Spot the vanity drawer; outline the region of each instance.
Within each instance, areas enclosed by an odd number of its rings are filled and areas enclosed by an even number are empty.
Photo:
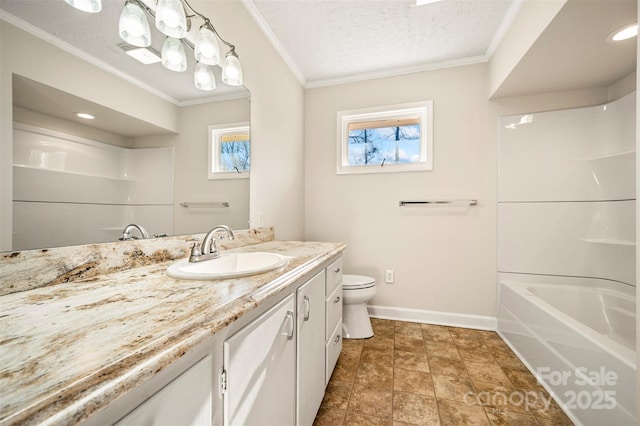
[[[331,336],[326,345],[326,354],[325,358],[326,362],[325,379],[325,384],[328,384],[336,364],[341,351],[342,345],[342,337],[341,333],[342,329],[342,322],[340,321],[332,332]]]
[[[326,278],[326,294],[327,296],[333,293],[336,287],[342,283],[342,273],[343,265],[342,256],[326,268],[327,273]]]
[[[342,287],[340,284],[334,291],[326,300],[326,328],[325,326],[326,334],[325,339],[328,341],[335,328],[337,323],[341,322],[342,314]]]

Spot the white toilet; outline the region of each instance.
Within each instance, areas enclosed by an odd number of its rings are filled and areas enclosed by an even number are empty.
[[[344,274],[342,278],[343,310],[343,337],[353,339],[368,338],[374,335],[367,309],[367,302],[372,299],[376,292],[375,279],[365,276]]]

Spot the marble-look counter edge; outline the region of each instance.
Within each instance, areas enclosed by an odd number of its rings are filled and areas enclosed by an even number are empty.
[[[85,419],[123,394],[136,387],[180,358],[197,345],[214,335],[271,297],[282,291],[319,265],[343,251],[346,246],[341,243],[333,243],[331,248],[315,254],[298,264],[292,261],[293,266],[285,268],[285,273],[275,272],[263,274],[262,282],[253,290],[224,304],[223,312],[210,312],[205,315],[196,316],[178,332],[162,338],[122,356],[118,361],[105,366],[87,377],[82,377],[56,394],[47,397],[15,413],[11,413],[0,422],[18,423],[75,424]],[[288,243],[275,241],[254,246],[237,249],[244,251],[257,249],[278,252],[277,245]],[[154,273],[165,270],[166,263],[156,265]],[[303,246],[311,243],[297,243]],[[145,271],[150,267],[139,269]],[[258,248],[265,245],[269,248]],[[286,254],[286,249],[280,252]]]

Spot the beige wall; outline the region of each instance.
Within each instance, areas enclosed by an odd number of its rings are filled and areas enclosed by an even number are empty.
[[[209,180],[207,175],[208,161],[208,126],[249,121],[250,102],[247,98],[182,107],[179,111],[179,126],[177,135],[171,135],[136,138],[134,145],[139,148],[147,146],[174,146],[174,234],[182,234],[204,232],[219,224],[225,224],[235,229],[248,229],[249,211],[249,179]],[[179,204],[186,201],[195,202],[222,201],[229,202],[230,208],[183,208]]]
[[[610,87],[500,99],[489,102],[487,92],[487,64],[467,66],[307,90],[305,106],[306,139],[305,236],[308,240],[336,240],[346,242],[345,273],[368,274],[378,281],[378,292],[371,304],[403,310],[415,309],[429,313],[433,311],[456,315],[495,316],[497,231],[496,227],[498,116],[592,105],[610,101],[613,93],[618,97],[635,89],[628,77]],[[434,171],[419,172],[349,175],[336,175],[336,111],[427,100],[434,100]],[[398,201],[405,199],[455,199],[478,198],[478,206],[462,209],[451,209],[436,207],[398,207]],[[384,269],[394,269],[396,282],[390,285],[384,283]]]
[[[496,124],[494,108],[487,100],[485,65],[479,64],[308,90],[306,96],[306,145],[305,234],[307,239],[345,241],[347,246],[344,272],[369,275],[378,281],[378,292],[371,304],[400,308],[493,316],[495,309],[496,234]],[[430,172],[418,172],[348,175],[336,175],[336,111],[419,101],[430,99],[434,101],[434,169]],[[478,206],[468,208],[398,207],[398,201],[405,199],[455,199],[478,198]],[[383,284],[385,268],[395,270],[395,285]]]

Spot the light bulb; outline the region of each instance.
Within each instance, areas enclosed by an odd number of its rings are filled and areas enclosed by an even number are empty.
[[[194,83],[196,88],[201,90],[210,91],[215,89],[216,87],[215,77],[212,68],[206,64],[198,63],[195,68],[194,75]]]
[[[79,10],[90,13],[99,13],[102,9],[102,0],[65,0],[66,3]]]
[[[133,2],[127,2],[121,14],[119,22],[119,33],[122,40],[131,45],[141,47],[148,47],[151,43],[151,38],[149,24],[142,8],[137,4]]]
[[[180,40],[171,37],[167,37],[163,45],[161,55],[163,66],[172,71],[182,72],[187,69],[187,63],[185,51]]]
[[[157,29],[167,36],[175,38],[185,38],[187,31],[187,24],[185,12],[180,0],[159,0],[156,9],[156,19],[155,21]]]
[[[196,60],[208,65],[216,65],[220,62],[219,55],[219,47],[215,36],[213,32],[203,26],[199,30],[197,39],[195,43],[194,52]]]
[[[241,86],[243,83],[243,74],[241,66],[238,58],[233,49],[226,54],[224,63],[222,67],[222,81],[226,84],[232,86]]]

